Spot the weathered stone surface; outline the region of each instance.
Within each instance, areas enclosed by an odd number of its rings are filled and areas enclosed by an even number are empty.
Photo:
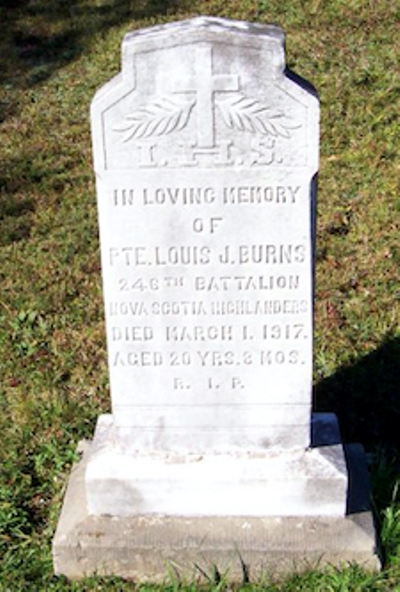
[[[327,413],[311,417],[313,276],[315,181],[318,165],[318,100],[309,85],[286,70],[281,28],[204,17],[128,34],[123,43],[122,73],[98,92],[92,106],[92,126],[98,202],[112,408],[112,414],[100,416],[93,441],[84,460],[73,473],[53,547],[56,571],[72,578],[95,572],[152,580],[163,580],[168,564],[181,575],[191,579],[214,566],[237,581],[249,570],[252,577],[327,563],[360,562],[373,569],[378,566],[364,454],[360,448],[343,449],[336,419]]]
[[[215,567],[230,581],[240,582],[247,574],[251,582],[329,564],[339,566],[356,562],[368,569],[379,569],[374,527],[368,499],[368,475],[363,454],[359,447],[347,447],[347,461],[353,486],[350,492],[351,503],[348,516],[260,517],[195,517],[148,515],[131,517],[90,516],[87,511],[84,478],[86,456],[72,472],[61,516],[53,543],[55,572],[76,580],[92,573],[115,574],[140,581],[166,582],[172,572],[176,578],[191,581],[203,578],[201,571],[211,576]],[[228,491],[226,501],[231,496]]]
[[[125,516],[141,514],[158,514],[192,516],[277,516],[344,515],[346,507],[347,481],[347,471],[342,445],[337,445],[258,454],[252,453],[190,454],[168,453],[145,453],[136,450],[128,440],[116,438],[112,415],[104,415],[99,419],[86,475],[88,503],[89,512],[94,515],[105,514]]]
[[[240,516],[345,515],[347,474],[341,445],[309,451],[312,354],[313,184],[318,162],[318,99],[306,84],[286,71],[282,31],[278,28],[216,19],[199,18],[129,35],[124,39],[122,73],[97,93],[91,109],[99,211],[112,404],[112,416],[100,417],[86,474],[88,509],[94,515],[180,514],[190,516]]]
[[[305,83],[286,72],[282,30],[277,27],[199,17],[193,20],[131,33],[124,38],[122,73],[97,93],[92,106],[93,143],[98,199],[112,405],[114,424],[136,444],[138,450],[196,452],[264,451],[273,448],[305,448],[309,445],[311,396],[312,338],[313,183],[318,161],[318,99]]]

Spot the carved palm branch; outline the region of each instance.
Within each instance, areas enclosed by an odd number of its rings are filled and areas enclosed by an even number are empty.
[[[286,138],[290,138],[291,134],[290,130],[295,129],[300,126],[294,124],[281,112],[277,111],[271,112],[271,108],[262,104],[257,100],[253,99],[249,99],[242,95],[231,97],[223,101],[219,101],[218,105],[225,123],[229,128],[254,133],[259,133],[263,135],[278,136]]]
[[[148,138],[152,136],[161,136],[183,129],[187,124],[192,110],[196,101],[180,101],[176,97],[164,96],[143,108],[138,110],[131,114],[126,116],[127,125],[121,128],[116,128],[115,131],[125,133],[124,143],[132,139]]]

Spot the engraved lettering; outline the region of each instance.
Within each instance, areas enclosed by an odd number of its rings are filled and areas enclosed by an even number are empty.
[[[278,325],[280,324],[268,325],[263,325],[262,330],[262,337],[266,340],[271,339],[288,340],[307,339],[307,336],[305,332],[305,325],[301,323],[294,323],[296,324]]]
[[[147,316],[149,311],[143,302],[135,301],[127,301],[119,302],[111,301],[109,304],[109,312],[110,316]]]
[[[205,246],[201,247],[182,246],[180,247],[168,247],[170,248],[155,247],[155,252],[154,261],[156,266],[179,265],[184,265],[188,266],[193,265],[205,265],[210,263],[211,252],[210,248]]]
[[[130,267],[148,266],[153,264],[157,266],[172,266],[183,265],[187,266],[196,265],[206,265],[210,263],[211,259],[211,249],[206,246],[173,246],[165,248],[158,246],[154,248],[126,246],[127,247],[113,248],[109,248],[109,262],[111,267],[117,266]]]
[[[207,351],[203,352],[199,351],[197,353],[201,363],[201,366],[232,366],[235,362],[235,353],[232,351]]]
[[[153,339],[154,335],[153,328],[149,326],[145,327],[138,326],[124,327],[117,327],[115,326],[111,328],[112,341],[148,341]]]
[[[133,352],[117,351],[114,355],[112,361],[112,366],[120,366],[122,367],[127,366],[150,367],[154,367],[163,365],[163,356],[161,352],[149,352],[151,351]]]
[[[222,197],[222,203],[230,205],[253,204],[277,203],[278,204],[292,204],[296,203],[300,186],[279,186],[232,186],[223,188]]]
[[[181,378],[174,378],[173,381],[173,389],[176,390],[186,390],[191,388],[189,383],[183,379]]]
[[[238,260],[240,264],[250,264],[254,263],[259,264],[280,264],[303,263],[305,260],[305,254],[306,250],[305,245],[278,245],[268,244],[266,245],[240,245],[238,249]]]
[[[229,291],[233,290],[246,291],[271,290],[280,289],[298,289],[300,282],[300,275],[271,275],[269,276],[226,276],[214,277],[198,276],[194,278],[194,287],[196,291]]]
[[[233,326],[211,326],[196,326],[192,327],[182,326],[166,326],[166,340],[169,341],[181,342],[185,341],[189,342],[196,341],[229,341],[233,339]]]
[[[113,206],[121,206],[134,205],[135,202],[134,197],[134,189],[115,189],[113,195]]]
[[[160,187],[156,188],[151,192],[149,188],[143,189],[143,205],[176,205],[180,206],[211,204],[215,202],[216,198],[216,190],[212,187],[200,187]]]
[[[157,315],[180,315],[184,316],[191,315],[207,315],[207,310],[203,302],[191,301],[165,301],[163,302],[153,302],[151,306],[151,310],[152,314]]]
[[[271,350],[265,350],[261,352],[260,359],[261,365],[279,365],[290,364],[292,365],[300,363],[300,353],[296,350],[292,350],[288,351],[284,350],[279,350],[275,351]]]
[[[235,316],[250,315],[268,315],[293,314],[306,313],[308,310],[308,304],[306,300],[291,300],[285,299],[283,300],[259,300],[255,301],[245,300],[228,300],[212,301],[210,304],[210,311],[212,315],[231,315]]]

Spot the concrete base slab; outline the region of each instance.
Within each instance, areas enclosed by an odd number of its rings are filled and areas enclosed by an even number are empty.
[[[149,515],[139,515],[132,517],[90,516],[87,508],[85,478],[88,450],[72,472],[53,544],[54,571],[71,579],[78,579],[90,574],[116,575],[133,580],[160,582],[166,581],[171,573],[178,578],[191,581],[204,578],[204,573],[210,576],[216,570],[230,581],[257,580],[330,564],[337,566],[356,562],[374,571],[380,566],[376,548],[375,532],[372,515],[368,508],[368,476],[362,447],[356,445],[345,448],[349,477],[350,489],[347,497],[348,513],[346,517],[330,516],[286,517],[254,517],[250,516],[196,517]]]
[[[90,514],[122,516],[161,514],[172,516],[253,516],[257,517],[274,516],[344,516],[346,509],[346,496],[348,487],[347,470],[342,444],[338,444],[288,450],[273,449],[262,452],[195,454],[138,451],[132,448],[132,440],[123,438],[115,427],[112,415],[103,415],[99,417],[86,471],[86,487],[88,510]]]

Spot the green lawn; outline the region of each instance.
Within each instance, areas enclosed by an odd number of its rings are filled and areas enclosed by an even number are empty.
[[[253,582],[247,589],[282,590],[400,590],[400,439],[399,262],[399,158],[398,117],[400,102],[400,4],[385,0],[91,0],[0,0],[1,37],[0,42],[0,277],[0,358],[1,362],[0,413],[0,591],[132,590],[135,585],[115,579],[96,579],[74,585],[52,575],[50,545],[78,440],[92,437],[97,415],[110,409],[103,319],[95,192],[92,170],[88,107],[95,90],[119,71],[121,37],[129,30],[204,14],[282,25],[287,35],[287,58],[289,66],[317,87],[321,102],[321,159],[318,202],[315,326],[315,409],[337,411],[345,441],[364,443],[370,461],[377,521],[382,540],[385,565],[381,574],[369,575],[357,567],[296,575],[284,582]],[[180,586],[172,578],[167,589],[176,590]],[[224,583],[210,584],[206,588],[224,589]]]

